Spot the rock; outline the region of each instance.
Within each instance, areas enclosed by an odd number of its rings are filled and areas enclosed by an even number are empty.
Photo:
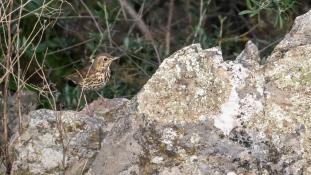
[[[138,115],[136,110],[135,105],[129,102],[122,108],[113,113],[113,120],[109,120],[114,126],[102,142],[102,147],[105,149],[101,149],[89,171],[88,174],[130,174],[133,172],[139,172],[141,167],[139,161],[144,152],[143,151],[143,146],[137,139],[141,139],[142,135],[137,135],[137,138],[135,138],[135,134],[141,134],[141,131],[144,126],[143,120],[140,115]],[[108,116],[104,116],[104,118],[111,118]]]
[[[124,99],[117,99],[111,100],[101,99],[91,104],[81,112],[56,112],[44,110],[36,111],[30,114],[31,118],[27,129],[13,146],[16,157],[13,167],[14,173],[20,170],[40,174],[51,174],[83,172],[90,175],[163,174],[225,174],[229,175],[240,174],[311,174],[310,164],[311,140],[310,134],[311,124],[310,118],[311,110],[310,106],[311,102],[310,83],[311,48],[308,38],[311,34],[310,27],[311,11],[304,15],[298,17],[292,30],[276,48],[268,59],[268,63],[264,65],[259,64],[260,59],[258,49],[252,42],[248,42],[244,51],[239,55],[235,61],[223,61],[220,49],[216,47],[204,50],[197,44],[191,45],[180,50],[164,60],[156,72],[137,95],[129,101]],[[57,116],[62,115],[62,127],[57,127]],[[86,164],[85,168],[80,167]]]
[[[4,164],[3,165],[3,161],[1,158],[0,163],[0,175],[5,175],[7,172],[7,170]]]
[[[254,142],[248,132],[242,129],[242,120],[246,120],[263,114],[263,89],[264,77],[259,65],[255,59],[260,58],[256,53],[256,47],[249,42],[250,48],[235,62],[223,62],[219,48],[213,48],[204,50],[197,44],[189,46],[177,52],[165,60],[153,76],[134,99],[123,108],[119,110],[113,118],[119,118],[118,123],[104,139],[102,148],[87,174],[152,174],[156,173],[163,174],[210,174],[231,172],[229,170],[234,169],[238,172],[249,172],[247,168],[240,166],[256,160],[258,156],[249,155]],[[249,62],[248,70],[241,62]],[[259,171],[255,167],[253,172]],[[255,48],[254,53],[251,48]],[[127,113],[126,117],[122,116]]]
[[[311,52],[311,10],[309,12],[297,18],[292,29],[280,43],[276,48],[268,59],[269,64],[265,65],[265,118],[254,118],[249,122],[250,127],[255,126],[267,136],[271,140],[271,144],[275,145],[278,156],[278,164],[284,166],[283,169],[284,174],[311,174],[311,170],[308,166],[311,159],[311,134],[307,131],[311,129],[311,111],[310,107],[311,101]]]
[[[12,174],[43,174],[47,173],[54,174],[58,174],[64,171],[66,167],[76,161],[83,159],[90,159],[94,157],[96,152],[100,147],[102,136],[103,138],[101,128],[103,126],[102,122],[96,118],[91,118],[86,115],[80,115],[74,112],[66,111],[68,112],[61,111],[61,112],[46,110],[39,110],[30,113],[29,116],[30,120],[24,133],[14,141],[13,154],[14,152],[16,158],[13,164],[12,170]]]
[[[19,130],[19,118],[21,118],[21,125],[25,124],[24,118],[25,120],[27,114],[31,111],[35,110],[37,107],[39,103],[38,102],[37,96],[34,92],[21,90],[20,94],[20,98],[16,92],[13,96],[8,96],[8,110],[9,108],[8,115],[8,125],[9,137],[10,137]],[[2,134],[3,130],[2,125],[0,125],[0,131]],[[2,105],[0,108],[0,113],[2,114],[3,113],[2,109]],[[0,136],[0,146],[2,142],[2,136]],[[1,102],[2,95],[0,92],[0,100]],[[21,100],[19,102],[18,98],[19,99]]]
[[[311,11],[308,11],[307,13],[296,18],[293,26],[291,30],[284,38],[275,48],[268,61],[268,62],[272,62],[283,57],[286,52],[291,49],[300,46],[311,44]]]
[[[220,48],[214,48],[203,51],[199,45],[195,44],[180,50],[168,58],[164,60],[154,75],[150,79],[137,96],[138,108],[139,112],[145,114],[149,119],[164,123],[173,123],[177,124],[190,123],[201,120],[209,116],[217,115],[218,114],[222,104],[231,92],[232,85],[230,83],[230,74],[226,71],[227,67],[222,66],[222,60]]]

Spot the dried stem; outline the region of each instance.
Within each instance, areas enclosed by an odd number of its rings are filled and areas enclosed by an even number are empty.
[[[133,18],[139,29],[146,39],[146,40],[153,41],[153,38],[151,33],[148,27],[142,19],[128,2],[127,0],[119,0],[119,2],[122,8]]]
[[[169,13],[167,22],[166,31],[166,39],[165,37],[166,45],[166,50],[165,52],[167,56],[170,52],[170,48],[171,32],[171,27],[173,12],[174,4],[174,0],[170,0],[169,9]]]
[[[22,132],[22,117],[21,100],[21,91],[22,87],[21,84],[22,82],[21,77],[21,73],[20,56],[19,52],[20,48],[20,22],[21,18],[20,17],[17,23],[17,44],[16,48],[17,66],[18,71],[17,74],[17,91],[18,109],[18,118],[19,116],[18,122],[19,134],[23,133]],[[20,8],[19,12],[19,16],[22,16],[22,8]],[[20,0],[20,4],[22,5],[23,4],[23,0]]]
[[[157,49],[156,46],[155,42],[151,33],[148,27],[143,20],[137,13],[134,9],[128,2],[127,0],[119,0],[119,2],[122,8],[133,18],[139,29],[146,39],[147,40],[151,41],[153,47],[156,53],[159,65],[161,62],[161,60]]]
[[[56,126],[59,132],[59,135],[61,143],[63,150],[63,157],[62,162],[63,170],[65,170],[66,166],[66,159],[67,151],[69,146],[68,137],[66,133],[64,128],[62,119],[63,113],[64,112],[60,112],[60,113],[56,115],[56,124],[57,122]]]
[[[7,73],[4,80],[3,95],[3,118],[2,122],[3,128],[3,139],[5,163],[8,170],[9,169],[9,165],[8,142],[8,98],[9,94],[8,90],[9,84],[10,73]],[[10,0],[8,6],[9,4],[9,13],[7,21],[7,40],[8,38],[7,47],[7,53],[5,57],[5,63],[6,71],[10,71],[11,69],[11,63],[12,49],[11,24],[13,4],[13,0]]]
[[[101,45],[103,41],[104,37],[104,35],[100,27],[100,26],[95,18],[93,14],[86,4],[82,1],[84,0],[80,0],[81,3],[87,11],[91,17],[94,22],[95,25],[97,29],[100,34],[100,37],[99,42],[96,47],[93,51],[91,57],[93,57],[98,49]]]

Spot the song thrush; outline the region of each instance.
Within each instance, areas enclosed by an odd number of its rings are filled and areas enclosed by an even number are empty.
[[[115,60],[119,58],[120,57],[113,57],[107,53],[103,53],[96,56],[93,62],[85,67],[79,70],[76,70],[76,72],[72,74],[67,76],[66,78],[72,81],[76,84],[80,86],[83,90],[97,90],[105,86],[105,85],[108,81],[110,77],[110,64]]]

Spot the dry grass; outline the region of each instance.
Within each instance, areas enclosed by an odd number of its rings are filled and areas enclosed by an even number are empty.
[[[2,136],[0,140],[1,146],[1,159],[9,171],[12,159],[9,154],[9,141],[10,137],[9,132],[8,123],[10,115],[9,112],[9,98],[11,98],[11,94],[9,86],[12,80],[16,84],[16,88],[18,111],[18,116],[12,116],[17,118],[18,132],[22,132],[22,124],[21,93],[27,86],[30,86],[34,89],[41,95],[47,99],[56,111],[56,102],[54,92],[50,87],[50,83],[45,73],[44,62],[40,63],[37,58],[36,52],[46,30],[55,23],[52,21],[43,20],[43,16],[53,13],[53,14],[57,14],[56,19],[61,13],[62,6],[65,1],[57,2],[59,6],[53,7],[49,6],[57,0],[48,1],[44,1],[40,7],[31,11],[26,10],[24,7],[32,2],[30,0],[26,1],[21,0],[18,2],[11,0],[9,1],[1,1],[0,5],[1,45],[1,57],[2,62],[1,66],[2,74],[0,78],[0,82],[3,84],[2,105],[2,119],[1,126]],[[33,15],[37,17],[32,27],[33,29],[26,37],[25,35],[21,36],[21,21],[29,15]],[[34,64],[39,68],[32,74],[37,74],[41,78],[43,83],[42,86],[32,86],[27,81],[32,75],[26,77],[26,73],[32,64]],[[24,70],[21,69],[21,61],[26,53],[26,51],[31,48],[33,52]],[[44,59],[46,55],[42,58]]]

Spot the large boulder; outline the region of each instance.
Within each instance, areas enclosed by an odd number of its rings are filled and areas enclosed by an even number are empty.
[[[128,101],[125,99],[114,99],[112,100],[102,99],[90,105],[81,112],[69,111],[38,110],[30,113],[27,117],[28,120],[27,125],[22,135],[15,135],[11,145],[12,148],[11,153],[15,160],[12,166],[12,174],[78,174],[87,170],[90,165],[95,158],[98,151],[101,147],[101,143],[106,133],[112,128],[107,121],[95,115],[93,108],[98,108],[99,105],[105,109],[102,112],[103,114],[108,111],[113,111],[120,107],[123,103]]]
[[[203,173],[207,174],[224,173],[234,170],[238,172],[256,172],[262,166],[257,164],[256,159],[267,159],[270,155],[268,151],[265,155],[259,155],[259,151],[265,151],[270,147],[264,147],[257,151],[252,150],[254,142],[251,131],[244,127],[243,122],[254,117],[259,117],[263,115],[264,103],[263,87],[264,83],[263,71],[259,70],[259,65],[256,61],[259,57],[255,46],[250,42],[247,48],[235,62],[227,62],[223,61],[219,47],[203,50],[198,43],[182,49],[163,61],[158,70],[133,100],[127,106],[134,109],[126,111],[135,111],[126,118],[118,121],[119,125],[110,133],[105,138],[101,149],[89,171],[90,174],[129,174],[133,173],[142,174],[198,174]],[[251,169],[247,164],[256,164]],[[240,166],[247,163],[246,167]]]

